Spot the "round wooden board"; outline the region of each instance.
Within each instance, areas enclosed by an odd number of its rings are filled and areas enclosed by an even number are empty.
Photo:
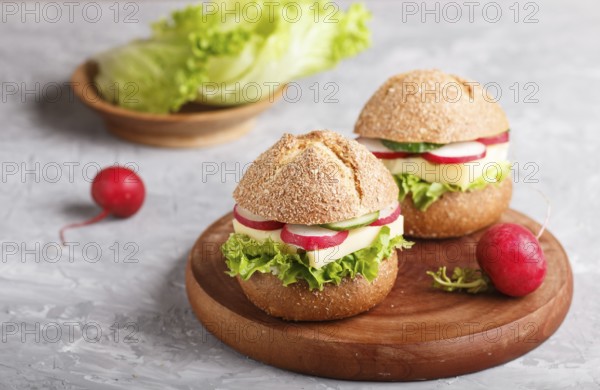
[[[204,326],[220,340],[245,355],[273,366],[305,374],[348,380],[394,381],[422,380],[453,376],[481,370],[515,359],[538,346],[555,332],[565,317],[571,302],[573,287],[572,274],[566,253],[554,236],[546,230],[540,241],[548,262],[548,273],[543,284],[537,291],[523,298],[509,298],[498,293],[475,295],[442,292],[431,288],[431,281],[424,271],[446,265],[451,269],[455,266],[476,266],[475,247],[481,231],[461,238],[435,241],[418,239],[412,249],[399,254],[400,269],[394,289],[384,301],[369,312],[347,319],[328,322],[293,323],[270,317],[247,300],[236,280],[225,274],[226,267],[219,248],[232,230],[232,215],[228,214],[211,225],[200,237],[191,252],[186,274],[187,293],[193,310]],[[537,232],[540,225],[524,215],[509,209],[500,221],[519,223]]]

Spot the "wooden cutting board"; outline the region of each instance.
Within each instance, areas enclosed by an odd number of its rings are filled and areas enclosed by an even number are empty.
[[[555,332],[565,317],[571,302],[573,287],[572,274],[566,253],[554,236],[546,230],[540,241],[548,262],[548,272],[544,283],[537,291],[523,298],[509,298],[498,293],[474,295],[442,292],[431,288],[431,280],[424,272],[446,264],[451,269],[455,266],[476,266],[475,247],[481,231],[458,239],[438,240],[417,240],[413,249],[402,252],[399,257],[400,268],[395,286],[389,296],[371,311],[348,319],[328,322],[293,323],[270,317],[247,300],[236,280],[225,274],[226,266],[218,248],[232,231],[232,215],[228,214],[211,225],[199,238],[191,252],[186,274],[187,293],[193,310],[206,329],[219,339],[241,353],[264,363],[300,373],[347,380],[398,381],[433,379],[478,371],[515,359],[538,346]],[[510,209],[502,216],[502,222],[520,223],[537,233],[540,225],[524,215]]]

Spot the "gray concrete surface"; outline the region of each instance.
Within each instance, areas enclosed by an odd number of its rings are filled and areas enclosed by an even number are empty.
[[[0,154],[3,165],[0,189],[0,238],[3,246],[0,267],[0,321],[3,327],[0,348],[0,389],[189,389],[193,388],[296,389],[388,389],[392,388],[443,389],[591,389],[600,387],[600,293],[597,285],[599,256],[600,176],[598,172],[600,65],[598,3],[591,1],[554,1],[519,2],[517,21],[513,3],[479,4],[469,21],[469,8],[460,2],[461,18],[444,3],[439,3],[440,21],[423,12],[421,3],[376,0],[367,4],[373,13],[374,44],[370,50],[331,71],[299,81],[304,96],[296,103],[282,101],[261,117],[255,130],[248,136],[226,145],[194,150],[168,150],[134,145],[114,138],[105,131],[101,119],[67,94],[65,83],[76,66],[94,53],[148,33],[148,22],[181,5],[177,2],[118,3],[119,15],[102,2],[103,14],[96,23],[92,8],[84,18],[85,3],[77,3],[70,21],[67,7],[59,2],[63,15],[56,20],[50,9],[37,21],[16,3],[16,15],[5,1],[0,28],[0,78],[3,90],[0,111]],[[346,382],[305,376],[279,370],[246,358],[218,342],[196,320],[185,297],[183,276],[186,256],[197,236],[215,219],[232,209],[231,195],[242,167],[285,132],[299,133],[326,127],[349,135],[359,110],[376,87],[392,74],[415,68],[436,67],[496,86],[513,128],[511,157],[520,165],[513,207],[541,221],[546,205],[534,189],[542,190],[552,201],[553,210],[549,229],[560,239],[570,257],[575,277],[575,293],[571,310],[561,328],[543,346],[505,365],[474,374],[422,383],[392,384]],[[89,196],[90,180],[97,166],[135,163],[147,185],[147,202],[139,214],[129,220],[111,220],[67,233],[69,240],[77,243],[72,253],[57,253],[58,230],[62,225],[88,217],[97,211]],[[325,103],[326,83],[336,83],[335,103]],[[217,175],[203,175],[208,165],[220,167]],[[58,100],[49,88],[58,83],[63,94]],[[124,23],[125,16],[133,12],[138,22]],[[322,92],[315,103],[314,87]],[[26,2],[31,9],[44,3]]]

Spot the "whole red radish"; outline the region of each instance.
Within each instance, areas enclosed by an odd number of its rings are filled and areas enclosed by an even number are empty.
[[[433,287],[448,291],[465,291],[469,293],[479,293],[489,290],[492,286],[505,295],[520,297],[535,291],[542,283],[546,275],[547,263],[538,240],[531,232],[521,225],[505,223],[492,226],[481,237],[476,248],[476,257],[481,269],[455,267],[451,275],[447,275],[445,266],[439,268],[437,272],[429,271],[425,272],[433,278]],[[544,229],[537,233],[540,237]]]
[[[493,226],[484,233],[477,244],[476,255],[479,265],[488,276],[497,290],[509,296],[518,297],[526,295],[537,289],[542,283],[545,277],[547,269],[547,263],[541,247],[536,237],[527,229],[521,225],[509,223],[504,223]]]
[[[131,216],[137,212],[142,206],[145,196],[145,190],[144,185],[140,177],[132,170],[128,168],[115,166],[101,170],[94,179],[92,183],[91,193],[94,200],[97,204],[110,214],[122,218],[126,218]]]
[[[69,225],[62,228],[60,232],[60,237],[63,244],[65,243],[64,235],[64,231],[70,228],[83,226],[95,223],[111,215],[122,218],[130,217],[140,209],[144,201],[145,195],[145,187],[140,177],[132,169],[116,166],[103,169],[97,174],[92,183],[91,191],[92,197],[97,204],[102,208],[102,212],[96,216],[84,222]]]

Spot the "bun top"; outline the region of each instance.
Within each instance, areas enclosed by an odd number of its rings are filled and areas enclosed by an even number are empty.
[[[284,134],[278,142],[259,156],[247,170],[234,192],[233,197],[240,206],[261,217],[282,222],[312,225],[342,221],[382,209],[397,199],[398,189],[392,176],[382,163],[363,146],[332,131],[315,131],[299,136]]]
[[[468,81],[459,77],[447,74],[438,70],[416,70],[391,77],[378,89],[365,105],[355,125],[355,132],[365,137],[386,139],[398,142],[417,142],[446,143],[472,140],[482,137],[491,136],[508,130],[509,126],[505,113],[492,97],[488,96],[480,83]]]

